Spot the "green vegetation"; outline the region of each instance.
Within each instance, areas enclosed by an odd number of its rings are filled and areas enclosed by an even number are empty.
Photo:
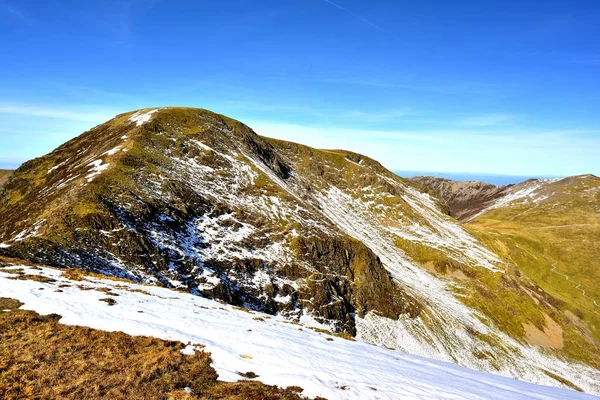
[[[418,242],[396,237],[395,240],[395,245],[406,253],[415,261],[419,263],[424,267],[430,270],[432,269],[439,274],[446,276],[451,276],[454,271],[459,271],[466,275],[473,275],[472,269],[457,261],[452,259],[444,252],[433,247],[422,244]]]
[[[564,328],[565,353],[579,360],[586,360],[597,366],[600,352],[600,279],[599,269],[600,249],[600,179],[591,176],[570,178],[548,185],[543,189],[547,199],[538,203],[528,202],[513,204],[487,212],[466,226],[467,230],[504,259],[512,264],[550,295],[543,300],[550,302],[552,307],[560,311],[560,315],[552,315]]]
[[[461,279],[460,286],[456,289],[462,296],[458,297],[466,304],[481,312],[488,317],[502,330],[514,338],[523,340],[525,338],[524,323],[531,323],[543,330],[544,322],[543,313],[540,308],[521,286],[513,271],[495,272],[482,268],[469,267],[449,258],[443,251],[415,242],[397,237],[395,241],[396,246],[405,251],[412,259],[433,272],[446,278],[461,276],[454,272],[459,270],[467,280]]]

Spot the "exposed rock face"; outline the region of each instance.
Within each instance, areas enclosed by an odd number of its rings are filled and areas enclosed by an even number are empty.
[[[425,176],[410,178],[420,184],[432,190],[438,197],[442,199],[448,204],[451,215],[460,221],[465,221],[477,214],[495,201],[508,193],[508,189],[514,185],[498,186],[482,182],[474,181],[460,182],[441,178]]]
[[[422,186],[399,177],[365,156],[345,151],[327,151],[262,137],[241,123],[202,109],[168,108],[124,113],[68,142],[51,153],[22,165],[6,185],[0,196],[0,254],[61,267],[72,266],[179,289],[339,331],[348,332],[365,341],[540,383],[560,385],[537,367],[545,364],[555,376],[561,376],[585,388],[594,388],[593,367],[580,368],[525,346],[524,322],[542,328],[545,313],[554,316],[560,310],[545,300],[545,294],[483,245],[446,214],[442,202],[426,193]],[[520,306],[518,311],[497,306],[509,297]],[[529,287],[536,289],[530,297],[524,290]]]

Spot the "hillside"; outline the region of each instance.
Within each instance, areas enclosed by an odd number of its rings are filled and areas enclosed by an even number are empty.
[[[463,204],[458,193],[465,191],[470,192],[476,200],[469,213],[460,215],[467,223],[466,228],[505,260],[515,265],[548,293],[558,300],[557,307],[567,315],[572,324],[586,327],[588,334],[596,341],[600,341],[600,251],[600,239],[600,179],[592,174],[560,179],[530,180],[517,185],[492,188],[487,191],[496,193],[494,200],[488,200],[477,191],[471,191],[475,183],[449,182],[432,178],[418,178],[418,182],[429,187],[449,204],[450,209],[460,210]],[[455,191],[448,191],[448,187],[454,187]],[[484,188],[490,185],[480,184]]]
[[[0,198],[0,254],[57,267],[77,267],[100,273],[181,290],[334,332],[355,336],[357,340],[534,382],[600,393],[600,344],[585,323],[572,324],[571,313],[557,296],[520,271],[522,267],[506,257],[482,235],[480,241],[447,215],[447,205],[431,196],[422,185],[398,177],[372,159],[346,151],[321,150],[259,136],[240,122],[201,109],[163,108],[124,113],[70,141],[48,155],[25,163],[5,186]]]
[[[511,261],[549,293],[562,302],[561,308],[566,311],[573,324],[586,325],[596,341],[600,339],[600,252],[600,178],[590,175],[532,183],[515,192],[504,203],[482,211],[468,226],[468,230],[480,238],[504,258]]]
[[[0,188],[4,185],[10,176],[12,175],[13,171],[9,170],[0,170]]]
[[[172,290],[83,274],[73,270],[63,272],[50,268],[9,264],[0,269],[0,305],[5,310],[0,315],[0,348],[13,356],[3,361],[3,378],[0,382],[0,396],[6,399],[19,398],[25,393],[8,389],[3,383],[9,379],[19,383],[32,397],[41,398],[163,398],[193,399],[297,399],[318,396],[334,399],[529,399],[546,400],[555,399],[592,400],[592,396],[568,390],[534,385],[392,350],[376,347],[291,323],[283,318],[255,312]],[[38,367],[23,374],[24,368],[32,368],[32,357]],[[106,369],[117,369],[124,372],[106,375]],[[42,317],[26,310],[33,310],[47,316]],[[51,378],[54,385],[44,385]],[[23,330],[14,332],[16,326]]]

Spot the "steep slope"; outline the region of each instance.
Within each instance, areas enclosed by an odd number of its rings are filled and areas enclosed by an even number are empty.
[[[0,170],[0,189],[1,189],[3,185],[4,185],[11,175],[12,175],[13,171],[9,170]]]
[[[545,384],[582,388],[587,391],[600,392],[598,368],[600,347],[583,326],[573,326],[549,347],[531,347],[527,327],[542,331],[557,325],[566,332],[569,321],[554,298],[482,244],[444,213],[444,206],[414,183],[398,177],[370,158],[344,151],[327,151],[261,137],[241,123],[204,110],[166,107],[124,114],[79,136],[46,156],[24,164],[5,187],[0,199],[0,249],[3,254],[61,267],[75,266],[98,272],[176,288],[340,332],[349,332],[360,340]]]
[[[55,369],[60,358],[54,352],[45,357],[23,357],[17,348],[14,352],[22,369],[8,368],[8,375],[17,381],[34,380],[34,384],[61,398],[91,398],[85,394],[104,389],[106,397],[132,398],[136,391],[147,391],[134,398],[155,398],[159,389],[164,398],[195,398],[166,393],[187,387],[202,399],[297,399],[295,391],[310,397],[323,395],[328,399],[453,399],[535,399],[540,400],[591,399],[596,397],[568,390],[534,385],[400,352],[368,345],[315,331],[283,319],[234,307],[176,291],[89,276],[70,270],[65,273],[48,268],[15,265],[0,269],[0,305],[4,306],[2,296],[11,296],[23,302],[21,310],[7,309],[0,314],[0,320],[19,317],[27,310],[34,310],[61,322],[60,326],[42,334],[58,348],[58,354],[77,354],[80,349],[105,363],[89,366],[95,374],[85,387],[73,386],[79,396],[55,387],[43,386],[43,380],[35,381],[35,374],[52,373],[38,370],[28,374],[18,374],[27,366],[45,362]],[[103,330],[83,331],[80,335],[88,339],[84,346],[78,345],[63,350],[56,340],[58,330],[78,331],[62,324],[90,327]],[[129,356],[126,369],[113,359],[106,361],[106,355],[121,343],[130,342],[134,350],[120,351]],[[121,331],[133,335],[151,336],[171,341],[157,356],[150,352],[161,344],[142,337],[127,337],[101,331]],[[209,353],[220,382],[245,381],[237,386],[223,383],[217,386],[205,352]],[[6,379],[0,382],[0,393],[23,395],[15,386],[7,387],[1,382],[14,383]],[[86,359],[63,363],[78,371],[90,361]],[[289,387],[287,391],[262,385],[258,382]],[[53,373],[59,382],[70,379],[57,372]],[[113,372],[120,366],[128,375]],[[2,340],[1,346],[11,345],[9,334],[9,340]],[[16,360],[10,358],[7,363],[10,367]],[[14,334],[20,341],[24,334]],[[87,369],[84,377],[91,378]],[[103,381],[99,378],[111,374]],[[116,343],[106,342],[114,338]]]

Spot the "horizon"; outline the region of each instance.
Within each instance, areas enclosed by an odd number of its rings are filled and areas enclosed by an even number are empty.
[[[153,0],[133,0],[96,3],[64,2],[61,7],[33,0],[15,2],[0,0],[0,45],[4,58],[0,88],[0,168],[13,169],[29,159],[45,155],[66,141],[120,113],[155,104],[197,106],[240,120],[262,135],[301,143],[318,148],[342,148],[375,158],[390,170],[502,175],[507,176],[565,176],[600,173],[600,114],[600,43],[593,39],[600,36],[600,5],[590,0],[548,4],[542,9],[534,2],[507,2],[492,6],[465,3],[447,4],[433,1],[414,4],[380,1],[366,5],[356,0],[339,1],[319,0],[283,3],[267,0],[255,2],[232,1],[225,4],[191,4]]]

